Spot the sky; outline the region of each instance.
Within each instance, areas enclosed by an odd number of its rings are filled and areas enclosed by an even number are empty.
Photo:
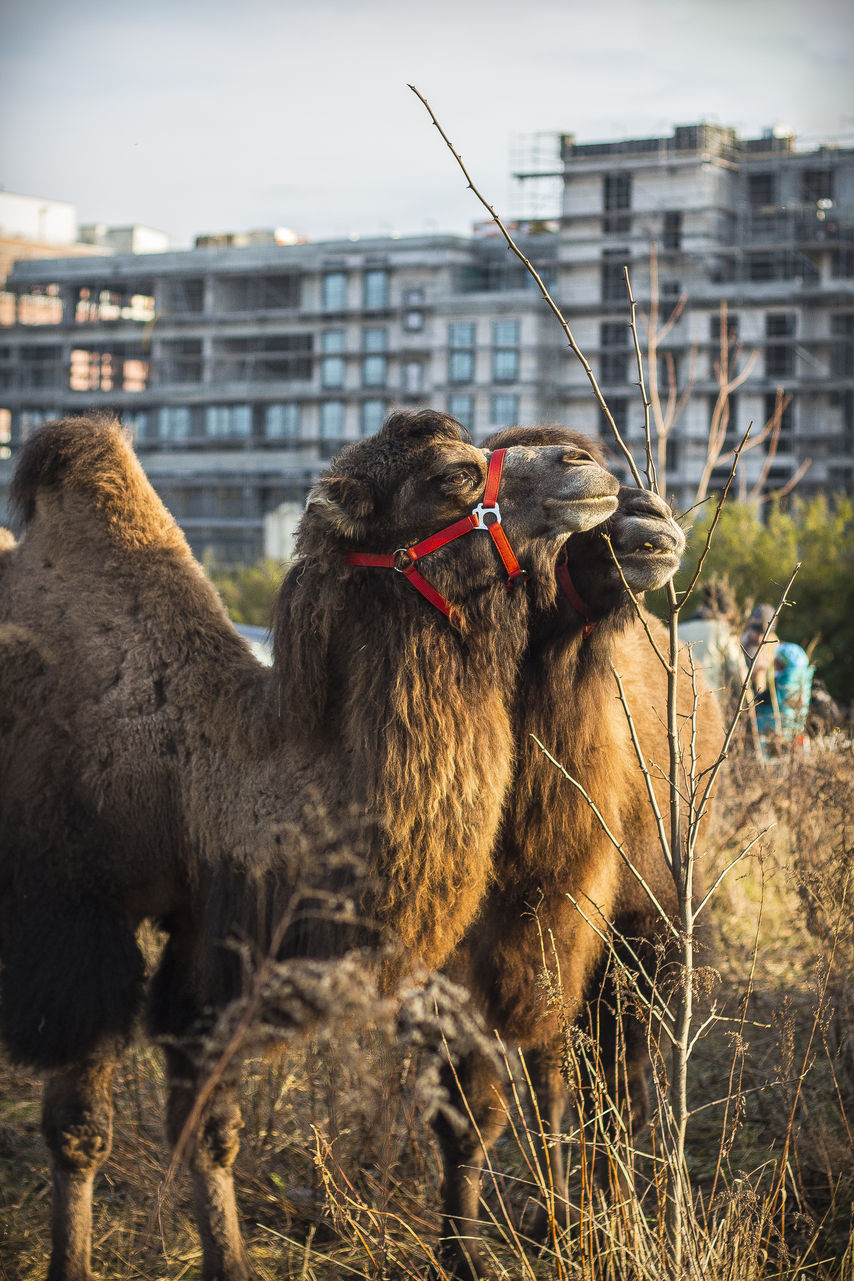
[[[734,127],[748,136],[782,123],[806,144],[854,138],[854,7],[849,0],[568,0],[423,0],[278,0],[0,0],[0,188],[13,192],[73,203],[81,223],[142,224],[167,232],[176,247],[190,245],[195,234],[287,226],[310,238],[433,231],[465,231],[485,215],[409,83],[424,93],[483,194],[505,217],[515,214],[509,177],[514,136],[550,131],[573,132],[579,142],[670,134],[674,125],[706,121]]]

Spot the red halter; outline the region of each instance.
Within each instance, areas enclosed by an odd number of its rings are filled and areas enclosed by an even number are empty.
[[[582,635],[585,640],[594,630],[595,624],[590,615],[589,609],[574,584],[568,567],[566,550],[564,550],[556,566],[556,575],[563,594],[584,620]]]
[[[520,568],[501,524],[500,510],[497,500],[501,475],[506,449],[497,449],[490,454],[483,498],[468,515],[411,547],[398,549],[394,554],[348,553],[345,557],[346,563],[360,566],[393,568],[404,575],[421,594],[454,623],[455,609],[414,567],[418,560],[469,532],[478,529],[487,529],[508,574],[508,587],[514,582],[523,580],[526,572]]]

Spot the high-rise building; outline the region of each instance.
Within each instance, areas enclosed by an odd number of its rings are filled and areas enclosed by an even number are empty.
[[[133,428],[142,463],[199,554],[230,564],[262,555],[265,517],[284,504],[286,529],[324,460],[349,440],[376,430],[391,405],[447,409],[479,437],[507,423],[562,422],[598,434],[603,419],[583,366],[522,265],[489,223],[471,236],[434,235],[307,243],[273,234],[205,238],[191,251],[17,263],[6,285],[16,298],[17,314],[0,335],[0,407],[9,413],[12,452],[39,421],[94,408],[116,412]],[[741,459],[741,491],[783,489],[798,477],[801,491],[851,489],[854,460],[854,150],[827,146],[801,151],[789,134],[742,140],[730,129],[695,124],[660,138],[583,145],[562,134],[553,171],[520,172],[522,194],[546,180],[561,193],[561,207],[514,224],[514,235],[562,309],[607,399],[615,421],[639,455],[644,423],[624,269],[628,266],[640,344],[646,352],[652,317],[657,358],[643,370],[652,419],[666,428],[659,459],[667,493],[689,506],[702,477],[716,488],[730,468],[726,457],[752,420],[761,441]],[[720,455],[708,460],[712,422],[720,427]],[[9,460],[0,460],[0,488],[8,480]]]
[[[626,266],[638,307],[638,333],[646,355],[652,314],[657,359],[643,369],[647,392],[655,392],[650,417],[672,422],[662,454],[668,492],[689,503],[706,464],[711,422],[718,420],[724,449],[711,471],[711,485],[718,488],[729,471],[728,455],[752,422],[753,439],[765,431],[765,439],[741,457],[740,491],[781,489],[799,475],[801,491],[851,490],[854,455],[854,150],[827,145],[802,151],[788,132],[769,131],[760,138],[739,139],[734,130],[705,125],[677,127],[671,137],[579,145],[570,134],[561,138],[558,294],[579,345],[590,359],[614,417],[637,451],[645,420],[632,336],[628,324]],[[542,410],[591,428],[589,385],[579,365],[561,361],[552,399]],[[522,184],[542,182],[538,174],[521,176]]]

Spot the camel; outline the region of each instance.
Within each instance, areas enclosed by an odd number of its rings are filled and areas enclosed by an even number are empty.
[[[53,1167],[53,1244],[48,1281],[86,1281],[90,1277],[91,1185],[110,1149],[113,1077],[144,1000],[144,973],[135,930],[145,919],[160,921],[168,937],[150,992],[149,1028],[166,1043],[169,1136],[187,1148],[206,1281],[245,1281],[252,1271],[239,1227],[232,1170],[241,1122],[236,1078],[221,1079],[199,1115],[194,1108],[202,1075],[193,1047],[222,1006],[241,992],[241,962],[230,940],[249,941],[260,956],[352,946],[351,934],[321,929],[313,950],[311,924],[281,936],[299,871],[294,847],[315,841],[312,814],[347,831],[355,812],[366,871],[359,908],[393,950],[386,981],[416,964],[441,966],[468,926],[485,891],[512,755],[511,702],[528,628],[529,599],[545,608],[553,597],[555,556],[570,531],[587,529],[614,511],[618,484],[584,450],[564,444],[482,452],[453,419],[437,412],[392,414],[376,436],[349,445],[314,486],[300,526],[296,563],[276,602],[273,669],[254,660],[114,420],[81,417],[45,425],[21,449],[12,488],[23,536],[4,556],[0,625],[2,795],[0,806],[0,1030],[12,1057],[44,1072],[43,1130]]]
[[[563,589],[554,604],[532,615],[530,638],[521,671],[514,713],[517,761],[494,857],[494,880],[476,919],[447,968],[469,988],[487,1023],[509,1046],[526,1050],[540,1110],[551,1133],[559,1134],[569,1092],[562,1076],[567,1025],[595,1026],[601,1062],[609,1067],[608,1088],[616,1098],[615,1064],[618,1032],[625,1047],[631,1128],[638,1130],[646,1120],[648,1052],[644,1027],[629,1015],[617,1027],[610,990],[613,968],[601,933],[632,940],[635,954],[653,975],[658,970],[657,948],[668,940],[667,929],[582,796],[534,743],[534,735],[592,797],[671,919],[679,916],[674,883],[661,850],[653,814],[611,670],[619,671],[646,760],[667,768],[666,675],[654,653],[625,584],[636,597],[667,582],[676,570],[686,541],[665,502],[647,490],[621,488],[616,512],[603,526],[568,538],[559,571]],[[492,1065],[474,1054],[445,1077],[452,1093],[461,1087],[474,1123],[452,1127],[440,1117],[437,1124],[445,1171],[447,1218],[443,1226],[448,1259],[467,1277],[487,1275],[477,1235],[479,1187],[483,1156],[504,1128],[500,1082]],[[722,736],[716,704],[698,675],[701,695],[697,745],[700,768],[715,759]],[[579,434],[558,428],[511,428],[487,441],[492,448],[520,439],[553,444],[562,438],[597,455],[595,446]],[[684,671],[679,687],[679,715],[690,715],[693,699],[690,672]],[[548,999],[543,980],[545,968],[561,971],[560,1000]],[[564,1157],[559,1143],[552,1147],[553,1178],[559,1191],[564,1183]],[[646,613],[645,621],[664,654],[669,642],[663,626]],[[669,803],[666,781],[656,775],[656,799],[665,814]],[[603,534],[609,535],[625,580],[620,575]],[[600,1160],[590,1174],[602,1181],[606,1172]],[[632,970],[637,968],[633,955],[623,955]]]

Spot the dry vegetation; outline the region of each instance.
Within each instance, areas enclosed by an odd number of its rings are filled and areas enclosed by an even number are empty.
[[[838,742],[761,765],[750,754],[735,757],[721,799],[713,861],[721,866],[766,826],[769,831],[717,891],[712,911],[714,979],[709,992],[721,1018],[711,1024],[692,1062],[688,1162],[696,1210],[692,1251],[709,1279],[817,1278],[849,1281],[854,1275],[851,1211],[854,1192],[854,935],[848,907],[852,845],[850,807],[854,761],[851,743]],[[239,1165],[241,1203],[254,1259],[263,1278],[427,1277],[436,1240],[440,1174],[438,1152],[425,1118],[436,1101],[430,1062],[441,1041],[415,1012],[404,1035],[349,1025],[307,1048],[293,1047],[254,1064],[245,1093],[246,1130]],[[559,1196],[555,1201],[552,1245],[538,1248],[524,1238],[534,1203],[550,1196],[535,1112],[524,1121],[521,1110],[495,1152],[483,1199],[496,1278],[664,1278],[668,1276],[655,1127],[614,1160],[633,1160],[640,1198],[608,1213],[574,1184],[570,1195],[584,1202],[581,1222],[567,1230]],[[115,1151],[98,1180],[94,1240],[99,1272],[111,1281],[197,1278],[201,1264],[184,1173],[170,1172],[162,1128],[164,1079],[156,1050],[137,1048],[125,1061],[118,1088]],[[39,1128],[39,1084],[4,1061],[0,1070],[0,1271],[3,1281],[35,1281],[43,1276],[48,1252],[49,1182]],[[510,1065],[520,1103],[526,1093],[524,1064]],[[444,1023],[455,1036],[449,996],[445,989]]]

